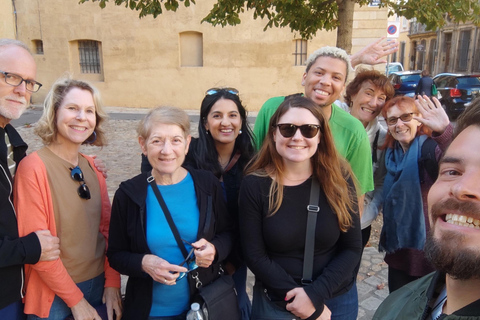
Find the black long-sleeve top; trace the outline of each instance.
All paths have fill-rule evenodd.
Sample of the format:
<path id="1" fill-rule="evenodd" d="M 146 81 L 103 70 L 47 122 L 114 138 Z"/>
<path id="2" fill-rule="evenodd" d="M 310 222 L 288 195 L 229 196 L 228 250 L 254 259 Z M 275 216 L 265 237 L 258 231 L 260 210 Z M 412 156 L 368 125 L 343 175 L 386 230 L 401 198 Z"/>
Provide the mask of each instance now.
<path id="1" fill-rule="evenodd" d="M 307 218 L 307 207 L 309 203 L 311 178 L 297 186 L 285 186 L 283 202 L 280 208 L 273 216 L 267 217 L 268 211 L 268 197 L 271 179 L 251 175 L 244 178 L 240 191 L 239 205 L 240 213 L 240 231 L 244 256 L 248 266 L 255 275 L 256 279 L 262 282 L 272 300 L 278 302 L 283 301 L 287 292 L 294 288 L 301 286 Z M 320 188 L 319 203 L 320 211 L 317 218 L 313 273 L 313 283 L 303 287 L 318 312 L 323 310 L 325 300 L 340 295 L 351 288 L 355 279 L 355 268 L 361 257 L 362 246 L 360 221 L 358 211 L 351 212 L 353 223 L 346 233 L 340 231 L 337 217 L 329 205 L 322 188 Z"/>

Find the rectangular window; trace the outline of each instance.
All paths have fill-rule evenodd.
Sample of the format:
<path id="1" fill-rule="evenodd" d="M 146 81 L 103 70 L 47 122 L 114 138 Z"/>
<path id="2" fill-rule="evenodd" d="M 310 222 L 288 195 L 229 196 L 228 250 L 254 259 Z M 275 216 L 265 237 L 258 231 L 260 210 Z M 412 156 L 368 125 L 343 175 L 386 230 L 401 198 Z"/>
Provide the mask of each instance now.
<path id="1" fill-rule="evenodd" d="M 302 39 L 299 39 L 295 40 L 295 50 L 293 54 L 294 56 L 294 65 L 297 66 L 305 65 L 305 64 L 307 57 L 307 41 Z"/>
<path id="2" fill-rule="evenodd" d="M 465 30 L 460 32 L 460 37 L 458 45 L 458 71 L 466 71 L 468 67 L 468 59 L 470 40 L 471 34 L 471 30 Z"/>
<path id="3" fill-rule="evenodd" d="M 100 74 L 101 72 L 100 56 L 99 51 L 99 46 L 97 41 L 87 40 L 78 40 L 79 56 L 81 73 L 89 73 Z"/>
<path id="4" fill-rule="evenodd" d="M 35 49 L 35 53 L 41 55 L 45 54 L 44 53 L 43 46 L 43 41 L 41 40 L 33 40 L 34 45 Z"/>

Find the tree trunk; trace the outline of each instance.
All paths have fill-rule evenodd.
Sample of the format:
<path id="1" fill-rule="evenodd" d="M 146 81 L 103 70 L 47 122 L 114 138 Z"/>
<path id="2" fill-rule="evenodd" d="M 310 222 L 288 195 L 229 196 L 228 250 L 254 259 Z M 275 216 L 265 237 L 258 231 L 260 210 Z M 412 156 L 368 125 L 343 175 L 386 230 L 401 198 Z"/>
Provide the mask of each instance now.
<path id="1" fill-rule="evenodd" d="M 344 49 L 347 53 L 351 54 L 352 45 L 353 23 L 354 10 L 355 4 L 355 0 L 337 0 L 338 10 L 338 17 L 339 25 L 337 29 L 337 47 Z"/>

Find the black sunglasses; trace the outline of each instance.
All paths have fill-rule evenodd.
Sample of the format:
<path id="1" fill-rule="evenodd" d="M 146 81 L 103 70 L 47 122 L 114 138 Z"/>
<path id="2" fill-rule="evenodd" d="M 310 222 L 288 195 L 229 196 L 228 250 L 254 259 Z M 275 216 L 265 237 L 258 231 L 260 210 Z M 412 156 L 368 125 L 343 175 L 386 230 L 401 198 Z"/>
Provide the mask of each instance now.
<path id="1" fill-rule="evenodd" d="M 224 91 L 234 95 L 238 95 L 239 93 L 239 91 L 237 89 L 229 87 L 224 87 L 226 88 L 212 88 L 207 90 L 205 94 L 206 95 L 213 95 L 221 92 Z"/>
<path id="2" fill-rule="evenodd" d="M 85 183 L 83 173 L 78 165 L 74 168 L 70 168 L 71 172 L 71 178 L 76 181 L 80 183 L 80 185 L 77 191 L 80 198 L 85 199 L 87 200 L 91 198 L 90 192 L 88 187 Z"/>
<path id="3" fill-rule="evenodd" d="M 306 124 L 299 126 L 292 124 L 277 124 L 276 127 L 278 127 L 281 135 L 286 138 L 290 138 L 294 136 L 297 131 L 297 129 L 300 129 L 301 134 L 306 138 L 311 138 L 315 137 L 320 129 L 320 125 L 308 124 Z"/>
<path id="4" fill-rule="evenodd" d="M 179 276 L 176 280 L 177 281 L 182 279 L 190 272 L 198 268 L 198 266 L 195 261 L 196 259 L 194 252 L 195 249 L 192 245 L 192 248 L 183 262 L 178 265 L 180 266 L 184 266 L 185 264 L 188 270 L 185 272 L 181 272 Z M 191 247 L 191 243 L 183 239 L 182 240 L 183 242 L 190 245 Z"/>

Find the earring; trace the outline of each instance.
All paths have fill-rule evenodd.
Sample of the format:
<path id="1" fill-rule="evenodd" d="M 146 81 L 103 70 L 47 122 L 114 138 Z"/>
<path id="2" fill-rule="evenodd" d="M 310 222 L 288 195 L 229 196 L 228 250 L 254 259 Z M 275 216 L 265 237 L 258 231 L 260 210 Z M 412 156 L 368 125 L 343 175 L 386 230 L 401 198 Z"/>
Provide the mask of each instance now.
<path id="1" fill-rule="evenodd" d="M 242 130 L 239 130 L 239 135 L 242 134 Z"/>
<path id="2" fill-rule="evenodd" d="M 206 130 L 206 134 L 209 135 L 209 130 Z"/>
<path id="3" fill-rule="evenodd" d="M 85 139 L 84 143 L 92 144 L 96 141 L 97 137 L 96 133 L 94 130 L 92 134 L 86 141 Z"/>

